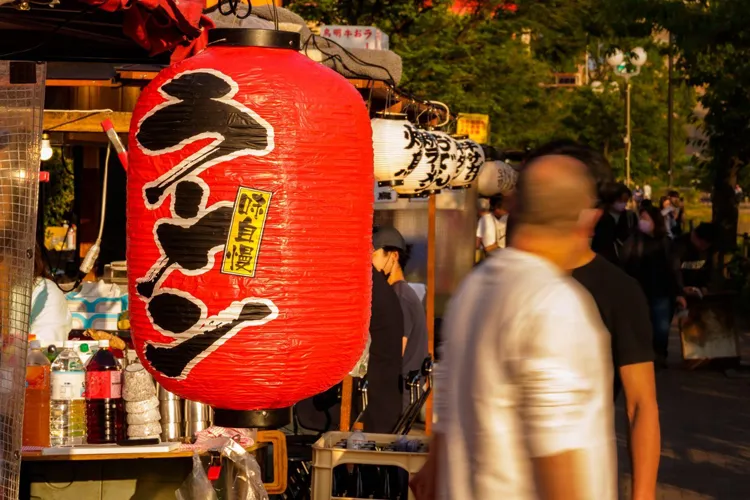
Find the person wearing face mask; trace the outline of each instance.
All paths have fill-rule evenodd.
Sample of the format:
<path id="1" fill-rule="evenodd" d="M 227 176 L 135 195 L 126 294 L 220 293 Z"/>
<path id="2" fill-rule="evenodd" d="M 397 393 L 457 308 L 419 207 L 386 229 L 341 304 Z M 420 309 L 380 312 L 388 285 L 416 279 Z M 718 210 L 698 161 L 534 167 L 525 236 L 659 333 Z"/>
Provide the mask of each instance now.
<path id="1" fill-rule="evenodd" d="M 425 310 L 417 294 L 405 280 L 404 271 L 409 258 L 409 249 L 402 235 L 394 227 L 385 227 L 378 230 L 373 237 L 373 266 L 386 275 L 389 283 L 398 297 L 404 317 L 404 330 L 402 342 L 402 375 L 405 379 L 409 372 L 420 370 L 423 363 L 428 354 L 428 342 Z M 405 409 L 409 404 L 409 393 L 404 391 L 402 402 Z"/>
<path id="2" fill-rule="evenodd" d="M 638 281 L 646 296 L 649 306 L 653 331 L 653 342 L 658 364 L 664 366 L 667 358 L 668 336 L 675 308 L 685 308 L 686 304 L 679 278 L 679 266 L 676 262 L 667 233 L 665 222 L 660 210 L 652 206 L 646 206 L 639 212 L 638 232 L 626 242 L 621 253 L 622 262 L 625 270 Z"/>
<path id="3" fill-rule="evenodd" d="M 611 183 L 603 187 L 601 194 L 603 213 L 595 229 L 591 244 L 593 251 L 615 264 L 620 265 L 620 252 L 625 241 L 633 235 L 637 228 L 637 216 L 631 211 L 627 209 L 627 205 L 632 197 L 631 191 L 623 183 Z"/>

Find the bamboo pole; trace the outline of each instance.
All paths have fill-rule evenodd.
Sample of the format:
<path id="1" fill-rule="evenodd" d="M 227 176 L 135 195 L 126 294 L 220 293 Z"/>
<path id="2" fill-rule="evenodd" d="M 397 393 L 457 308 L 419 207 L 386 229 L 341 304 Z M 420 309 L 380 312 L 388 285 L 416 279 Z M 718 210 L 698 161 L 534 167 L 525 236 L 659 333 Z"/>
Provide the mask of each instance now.
<path id="1" fill-rule="evenodd" d="M 436 194 L 429 195 L 428 210 L 427 262 L 426 289 L 426 316 L 428 340 L 428 351 L 434 360 L 435 346 L 434 338 L 435 334 L 434 328 L 435 322 L 435 287 L 436 289 L 435 276 L 436 258 L 435 251 L 436 229 Z M 431 435 L 432 429 L 433 401 L 433 392 L 431 392 L 428 397 L 426 404 L 426 417 L 425 428 L 427 435 Z"/>

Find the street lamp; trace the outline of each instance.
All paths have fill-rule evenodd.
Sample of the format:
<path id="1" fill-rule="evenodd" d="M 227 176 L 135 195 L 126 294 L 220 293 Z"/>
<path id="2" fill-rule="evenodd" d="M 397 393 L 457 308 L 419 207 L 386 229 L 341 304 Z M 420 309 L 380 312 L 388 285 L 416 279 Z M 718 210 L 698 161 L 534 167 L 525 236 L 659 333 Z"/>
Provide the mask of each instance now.
<path id="1" fill-rule="evenodd" d="M 607 62 L 613 69 L 616 75 L 622 77 L 626 82 L 626 135 L 624 140 L 626 151 L 625 159 L 626 165 L 626 182 L 629 187 L 631 183 L 631 172 L 630 170 L 631 158 L 631 88 L 630 79 L 640 73 L 642 66 L 647 62 L 647 52 L 641 47 L 635 47 L 627 55 L 618 49 L 607 58 Z"/>

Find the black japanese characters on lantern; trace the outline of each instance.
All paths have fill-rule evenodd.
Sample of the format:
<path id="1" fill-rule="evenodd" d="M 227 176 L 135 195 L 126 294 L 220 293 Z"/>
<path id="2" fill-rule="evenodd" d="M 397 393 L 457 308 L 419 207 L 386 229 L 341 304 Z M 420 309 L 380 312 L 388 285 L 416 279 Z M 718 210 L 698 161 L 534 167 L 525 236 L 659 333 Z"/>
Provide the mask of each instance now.
<path id="1" fill-rule="evenodd" d="M 139 123 L 135 136 L 141 149 L 151 156 L 172 154 L 199 140 L 212 139 L 208 144 L 144 186 L 143 197 L 145 206 L 153 211 L 171 195 L 170 217 L 159 219 L 154 227 L 154 239 L 161 255 L 144 277 L 137 279 L 136 291 L 146 303 L 150 322 L 162 334 L 175 340 L 164 344 L 149 341 L 145 347 L 145 357 L 154 369 L 171 378 L 184 379 L 195 365 L 243 328 L 266 323 L 278 317 L 278 310 L 271 300 L 259 298 L 247 298 L 230 304 L 218 314 L 208 317 L 206 304 L 186 291 L 162 287 L 165 281 L 173 271 L 189 276 L 199 276 L 213 269 L 217 259 L 222 259 L 222 273 L 247 275 L 248 266 L 255 267 L 262 227 L 270 200 L 271 194 L 239 186 L 237 202 L 225 201 L 207 205 L 211 187 L 198 175 L 212 166 L 244 155 L 263 156 L 274 149 L 274 133 L 272 127 L 254 112 L 232 98 L 238 90 L 237 83 L 218 71 L 205 69 L 181 73 L 161 86 L 158 92 L 167 100 L 152 109 Z"/>
<path id="2" fill-rule="evenodd" d="M 244 155 L 264 156 L 274 148 L 273 131 L 269 124 L 254 112 L 232 98 L 238 90 L 237 85 L 227 76 L 215 71 L 206 69 L 184 72 L 158 90 L 168 100 L 157 106 L 139 123 L 136 137 L 141 147 L 150 154 L 157 155 L 176 151 L 195 141 L 209 138 L 214 139 L 209 145 L 187 158 L 145 187 L 144 193 L 147 206 L 155 208 L 160 205 L 165 196 L 180 180 L 197 175 L 214 164 Z"/>

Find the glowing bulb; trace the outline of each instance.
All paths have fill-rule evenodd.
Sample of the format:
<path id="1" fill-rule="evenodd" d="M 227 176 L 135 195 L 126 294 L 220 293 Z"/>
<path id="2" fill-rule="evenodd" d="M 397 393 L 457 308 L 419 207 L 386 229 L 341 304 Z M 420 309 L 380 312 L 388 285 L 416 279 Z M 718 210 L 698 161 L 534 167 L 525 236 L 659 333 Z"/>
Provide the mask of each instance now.
<path id="1" fill-rule="evenodd" d="M 48 134 L 43 134 L 42 137 L 40 153 L 40 157 L 42 161 L 46 161 L 50 159 L 53 155 L 53 151 L 50 140 Z"/>

